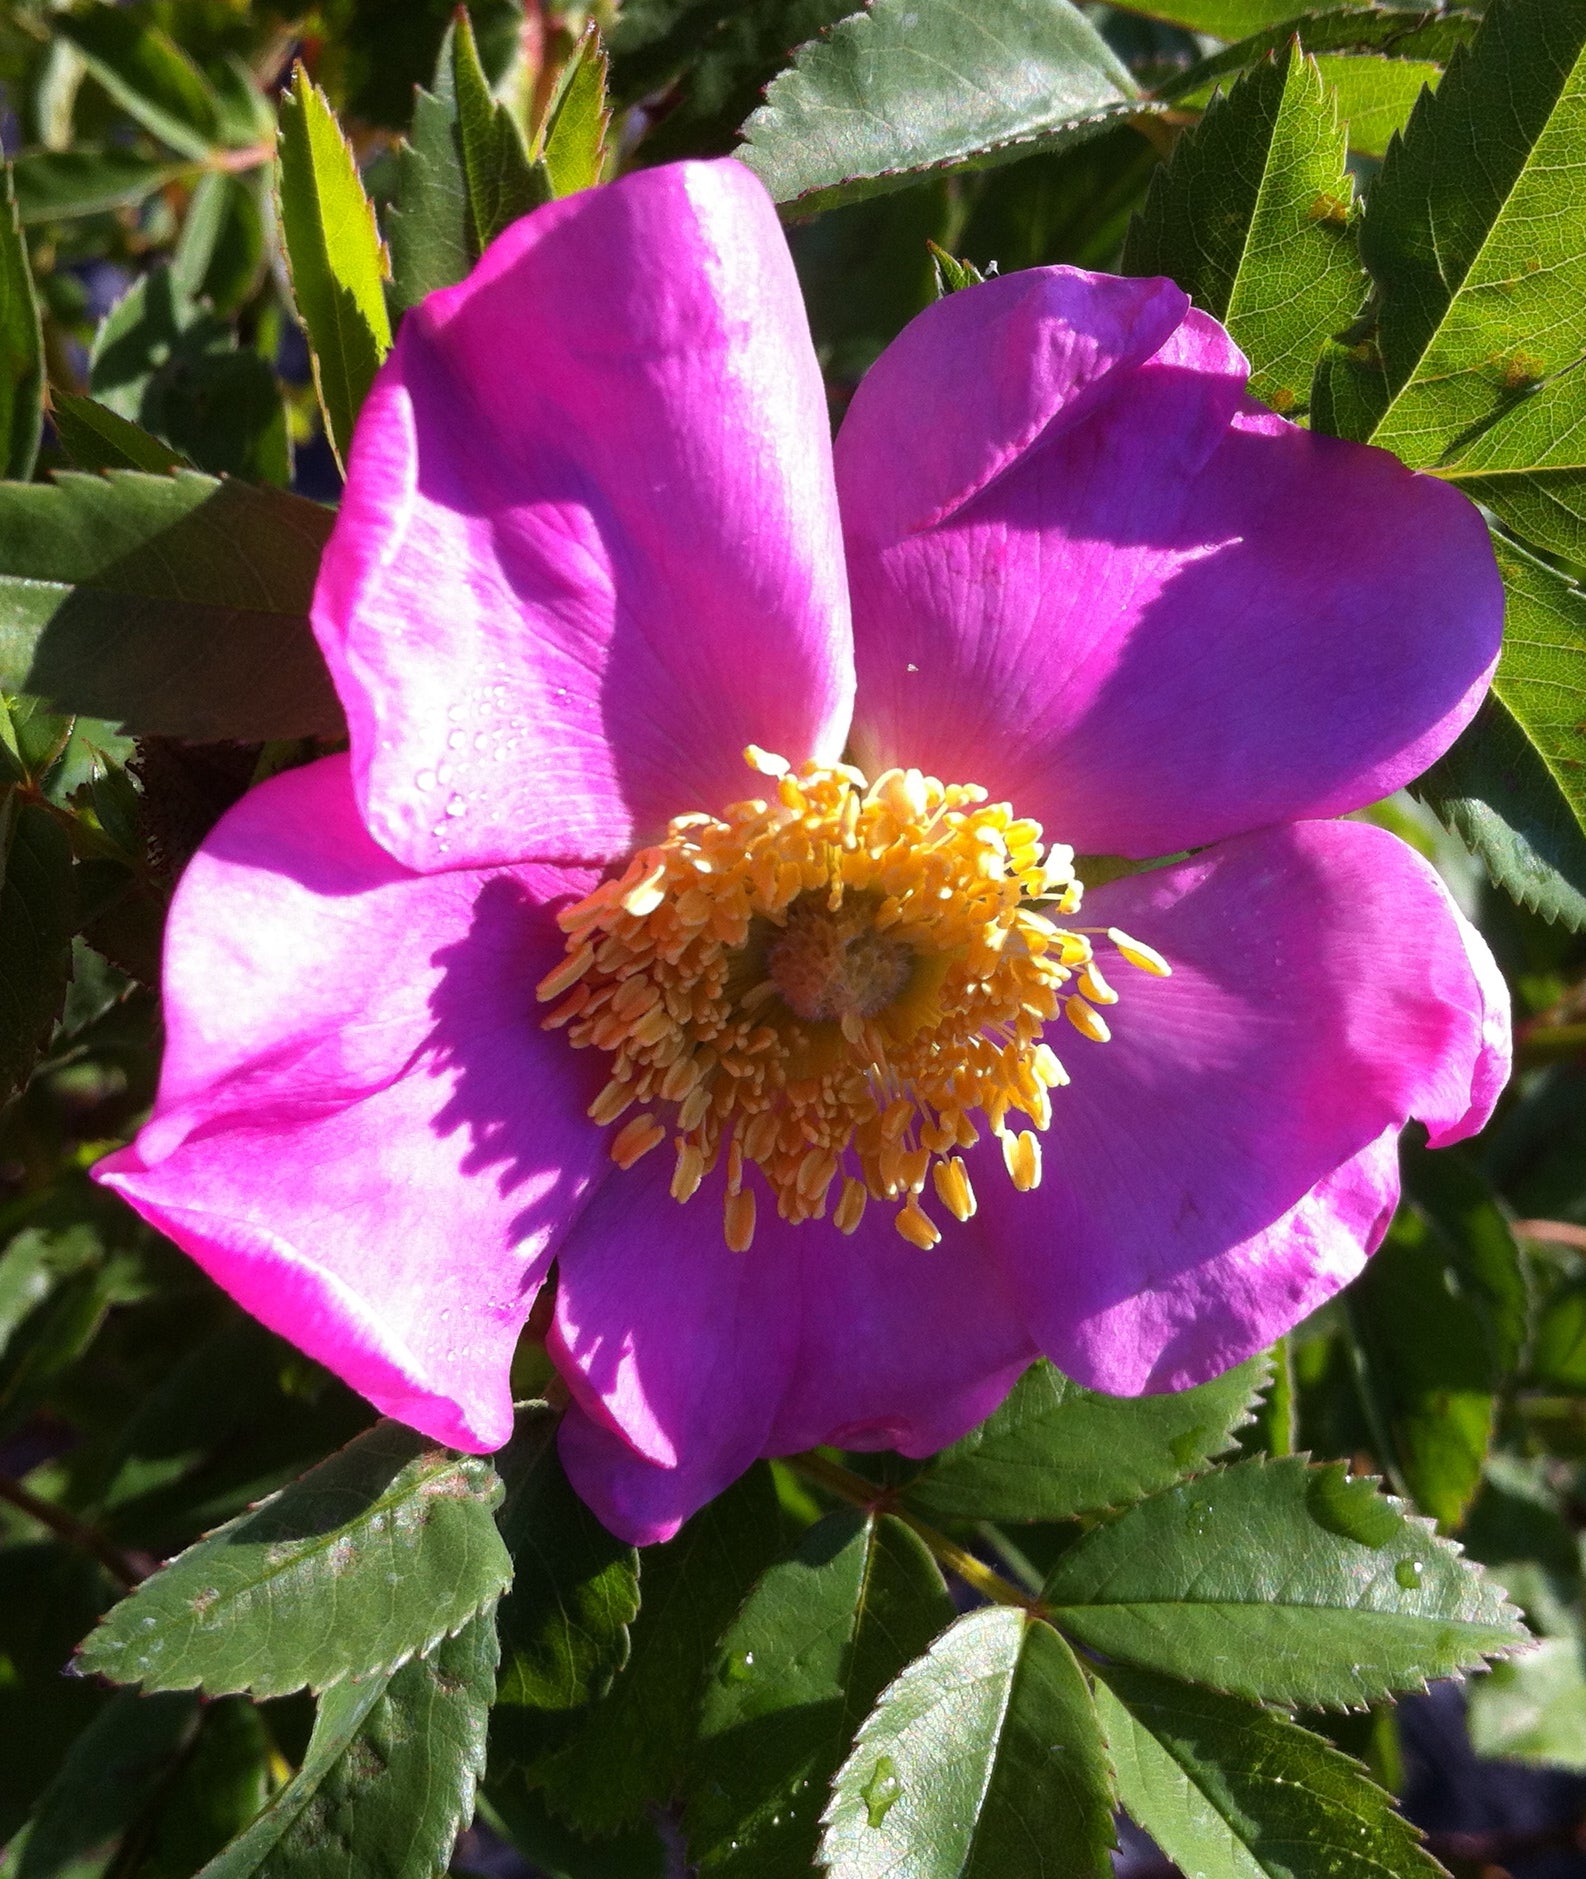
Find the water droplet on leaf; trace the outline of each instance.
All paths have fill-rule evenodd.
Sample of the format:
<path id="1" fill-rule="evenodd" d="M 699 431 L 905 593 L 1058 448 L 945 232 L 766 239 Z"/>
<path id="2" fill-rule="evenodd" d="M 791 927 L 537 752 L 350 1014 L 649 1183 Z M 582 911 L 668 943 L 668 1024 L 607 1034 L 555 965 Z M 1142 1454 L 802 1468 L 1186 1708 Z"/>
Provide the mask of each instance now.
<path id="1" fill-rule="evenodd" d="M 1424 1568 L 1422 1561 L 1412 1558 L 1402 1558 L 1395 1565 L 1395 1578 L 1400 1587 L 1406 1590 L 1415 1590 L 1421 1585 Z"/>
<path id="2" fill-rule="evenodd" d="M 1315 1522 L 1329 1532 L 1377 1550 L 1401 1536 L 1401 1523 L 1398 1515 L 1367 1480 L 1349 1477 L 1341 1467 L 1330 1466 L 1313 1475 L 1307 1487 L 1307 1509 Z"/>
<path id="3" fill-rule="evenodd" d="M 873 1829 L 881 1827 L 887 1813 L 901 1797 L 902 1785 L 897 1775 L 895 1762 L 890 1755 L 881 1755 L 875 1764 L 868 1782 L 860 1791 L 860 1797 L 866 1804 L 868 1826 Z"/>

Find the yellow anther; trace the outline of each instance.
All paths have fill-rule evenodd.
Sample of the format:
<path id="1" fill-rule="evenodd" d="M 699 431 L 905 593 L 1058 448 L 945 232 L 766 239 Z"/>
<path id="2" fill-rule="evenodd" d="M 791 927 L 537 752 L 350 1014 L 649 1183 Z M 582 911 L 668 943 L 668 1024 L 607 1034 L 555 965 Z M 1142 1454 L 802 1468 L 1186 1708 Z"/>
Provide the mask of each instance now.
<path id="1" fill-rule="evenodd" d="M 1001 1138 L 1005 1164 L 1014 1187 L 1021 1192 L 1031 1191 L 1040 1184 L 1042 1173 L 1042 1152 L 1039 1138 L 1032 1131 L 1026 1130 L 1018 1134 L 1006 1133 Z"/>
<path id="2" fill-rule="evenodd" d="M 833 1224 L 847 1236 L 856 1231 L 863 1217 L 868 1197 L 868 1191 L 864 1183 L 851 1176 L 844 1179 L 841 1196 L 833 1213 Z"/>
<path id="3" fill-rule="evenodd" d="M 1092 1041 L 1103 1043 L 1109 1041 L 1111 1035 L 1109 1027 L 1100 1014 L 1078 996 L 1070 996 L 1064 1003 L 1064 1014 L 1079 1033 Z"/>
<path id="4" fill-rule="evenodd" d="M 1118 1002 L 1118 995 L 1092 960 L 1082 969 L 1076 982 L 1077 989 L 1081 996 L 1095 1004 L 1110 1005 Z"/>
<path id="5" fill-rule="evenodd" d="M 666 870 L 664 866 L 654 867 L 623 895 L 622 904 L 623 911 L 636 918 L 643 918 L 656 910 L 665 900 Z"/>
<path id="6" fill-rule="evenodd" d="M 615 1121 L 636 1099 L 636 1093 L 631 1086 L 617 1079 L 611 1079 L 602 1089 L 587 1109 L 588 1116 L 597 1124 L 605 1125 Z"/>
<path id="7" fill-rule="evenodd" d="M 1172 968 L 1166 959 L 1153 948 L 1131 937 L 1118 928 L 1107 928 L 1107 936 L 1127 963 L 1154 976 L 1163 977 L 1171 976 Z"/>
<path id="8" fill-rule="evenodd" d="M 976 1213 L 977 1202 L 966 1167 L 961 1158 L 955 1156 L 948 1160 L 936 1162 L 933 1167 L 933 1181 L 939 1198 L 957 1220 L 964 1223 Z"/>
<path id="9" fill-rule="evenodd" d="M 579 946 L 541 979 L 536 988 L 536 997 L 539 1002 L 548 1002 L 557 998 L 578 982 L 590 969 L 595 959 L 595 949 L 587 943 Z"/>
<path id="10" fill-rule="evenodd" d="M 547 1028 L 563 1027 L 572 1047 L 609 1053 L 609 1079 L 588 1112 L 602 1126 L 623 1120 L 609 1151 L 622 1167 L 673 1136 L 672 1195 L 684 1202 L 709 1183 L 721 1195 L 727 1244 L 747 1248 L 754 1234 L 756 1180 L 763 1179 L 781 1218 L 793 1223 L 824 1219 L 851 1234 L 872 1195 L 890 1200 L 899 1232 L 922 1248 L 941 1237 L 919 1202 L 930 1186 L 954 1220 L 970 1219 L 977 1204 L 962 1155 L 987 1127 L 1000 1136 L 1015 1187 L 1033 1187 L 1041 1176 L 1037 1132 L 1051 1123 L 1051 1092 L 1069 1081 L 1044 1032 L 1061 1013 L 1092 1039 L 1108 1035 L 1093 1005 L 1112 998 L 1085 934 L 1055 919 L 1080 904 L 1069 852 L 978 786 L 946 784 L 917 770 L 892 769 L 870 782 L 848 766 L 790 765 L 754 745 L 745 754 L 767 789 L 715 815 L 678 815 L 663 840 L 633 856 L 623 872 L 559 915 L 568 956 L 540 981 Z M 1133 964 L 1156 955 L 1130 941 L 1118 947 Z M 1034 1126 L 1012 1134 L 1016 1113 Z"/>
<path id="11" fill-rule="evenodd" d="M 939 1243 L 942 1236 L 940 1230 L 921 1209 L 917 1197 L 911 1194 L 906 1204 L 895 1217 L 894 1223 L 898 1232 L 908 1241 L 922 1251 L 928 1251 Z"/>
<path id="12" fill-rule="evenodd" d="M 729 1250 L 738 1253 L 747 1252 L 753 1241 L 756 1217 L 756 1202 L 753 1190 L 728 1191 L 724 1203 L 724 1237 Z"/>
<path id="13" fill-rule="evenodd" d="M 688 1200 L 700 1186 L 705 1170 L 703 1155 L 697 1145 L 686 1140 L 679 1140 L 676 1151 L 676 1161 L 670 1187 L 671 1198 L 681 1203 Z"/>
<path id="14" fill-rule="evenodd" d="M 629 1120 L 612 1141 L 608 1151 L 611 1159 L 620 1169 L 627 1170 L 637 1163 L 641 1158 L 665 1139 L 667 1128 L 650 1114 L 642 1114 Z"/>

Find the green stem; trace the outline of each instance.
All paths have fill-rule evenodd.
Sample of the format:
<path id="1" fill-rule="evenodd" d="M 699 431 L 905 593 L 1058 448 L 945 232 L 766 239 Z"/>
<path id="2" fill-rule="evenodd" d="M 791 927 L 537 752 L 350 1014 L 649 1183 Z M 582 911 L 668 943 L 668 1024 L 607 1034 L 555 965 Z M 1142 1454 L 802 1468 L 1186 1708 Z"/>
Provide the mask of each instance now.
<path id="1" fill-rule="evenodd" d="M 123 1551 L 104 1535 L 61 1508 L 35 1495 L 12 1477 L 0 1473 L 0 1498 L 58 1537 L 92 1555 L 125 1589 L 130 1590 L 157 1569 L 157 1562 L 151 1558 Z"/>
<path id="2" fill-rule="evenodd" d="M 898 1503 L 893 1493 L 818 1454 L 808 1452 L 788 1458 L 788 1464 L 813 1482 L 844 1501 L 870 1512 L 888 1512 L 915 1532 L 939 1562 L 990 1602 L 1017 1607 L 1038 1615 L 1045 1611 L 1038 1598 L 1007 1580 L 940 1531 L 923 1522 Z"/>

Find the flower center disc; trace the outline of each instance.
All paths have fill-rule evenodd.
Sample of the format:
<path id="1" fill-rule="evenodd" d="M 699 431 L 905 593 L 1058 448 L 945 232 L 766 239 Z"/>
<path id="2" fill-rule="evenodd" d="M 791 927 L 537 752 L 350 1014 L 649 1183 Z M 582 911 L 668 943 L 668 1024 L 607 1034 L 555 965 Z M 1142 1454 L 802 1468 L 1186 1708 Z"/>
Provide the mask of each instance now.
<path id="1" fill-rule="evenodd" d="M 752 1243 L 756 1203 L 745 1165 L 757 1166 L 784 1220 L 824 1219 L 853 1232 L 871 1195 L 898 1205 L 897 1230 L 922 1249 L 942 1237 L 920 1202 L 928 1180 L 950 1215 L 967 1221 L 977 1206 L 962 1152 L 980 1140 L 975 1114 L 999 1137 L 1009 1177 L 1022 1190 L 1041 1180 L 1039 1132 L 1051 1122 L 1050 1091 L 1069 1079 L 1042 1032 L 1060 1014 L 1094 1042 L 1110 1035 L 1097 1007 L 1117 1000 L 1094 962 L 1092 936 L 1049 919 L 1078 911 L 1082 891 L 1067 847 L 1042 848 L 1041 829 L 974 785 L 943 784 L 916 771 L 890 770 L 871 782 L 850 766 L 789 765 L 751 746 L 745 756 L 776 791 L 732 806 L 721 819 L 699 813 L 674 819 L 665 839 L 559 916 L 568 953 L 538 986 L 547 1028 L 566 1027 L 571 1045 L 610 1053 L 609 1078 L 588 1111 L 603 1126 L 640 1107 L 613 1137 L 610 1154 L 624 1169 L 672 1135 L 674 1198 L 686 1202 L 717 1163 L 725 1163 L 724 1235 L 736 1251 Z M 1107 935 L 1126 962 L 1160 975 L 1169 969 L 1151 949 L 1112 929 Z M 1011 1129 L 1016 1113 L 1035 1128 Z"/>

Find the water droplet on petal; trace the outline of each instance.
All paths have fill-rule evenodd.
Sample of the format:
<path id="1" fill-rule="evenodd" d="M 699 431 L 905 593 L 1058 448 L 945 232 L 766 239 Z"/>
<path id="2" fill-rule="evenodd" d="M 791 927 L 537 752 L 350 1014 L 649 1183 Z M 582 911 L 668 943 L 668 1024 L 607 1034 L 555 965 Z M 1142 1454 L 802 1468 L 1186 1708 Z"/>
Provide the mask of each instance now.
<path id="1" fill-rule="evenodd" d="M 464 814 L 467 806 L 464 798 L 459 794 L 453 793 L 448 800 L 445 807 L 445 813 L 450 817 L 458 817 Z"/>
<path id="2" fill-rule="evenodd" d="M 425 769 L 419 772 L 415 778 L 415 787 L 422 792 L 427 792 L 436 788 L 439 780 L 434 770 Z"/>
<path id="3" fill-rule="evenodd" d="M 466 733 L 459 728 L 449 733 L 447 740 L 448 748 L 457 751 L 463 750 L 468 745 L 468 738 Z"/>

